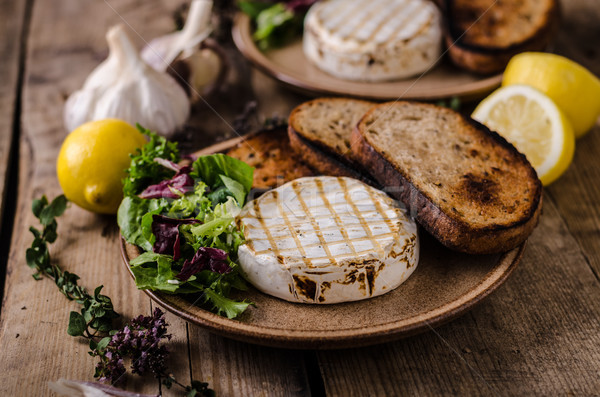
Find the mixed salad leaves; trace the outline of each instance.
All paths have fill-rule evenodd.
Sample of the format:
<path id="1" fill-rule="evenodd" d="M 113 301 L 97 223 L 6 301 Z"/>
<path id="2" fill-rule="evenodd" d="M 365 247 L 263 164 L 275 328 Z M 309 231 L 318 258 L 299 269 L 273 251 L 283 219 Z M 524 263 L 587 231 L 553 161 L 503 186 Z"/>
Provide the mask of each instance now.
<path id="1" fill-rule="evenodd" d="M 237 2 L 240 10 L 246 14 L 253 20 L 255 27 L 253 37 L 260 49 L 264 51 L 270 48 L 281 46 L 302 33 L 304 17 L 307 11 L 317 0 L 286 0 L 282 1 L 264 0 L 241 0 Z"/>
<path id="2" fill-rule="evenodd" d="M 129 262 L 138 288 L 177 294 L 198 294 L 202 302 L 219 314 L 234 319 L 252 303 L 244 301 L 237 301 L 229 297 L 231 289 L 244 290 L 248 288 L 238 272 L 237 251 L 245 239 L 235 222 L 235 218 L 240 212 L 252 185 L 253 168 L 241 161 L 222 154 L 201 156 L 190 165 L 182 166 L 178 164 L 181 158 L 177 145 L 138 125 L 139 129 L 149 137 L 149 142 L 132 157 L 124 184 L 124 198 L 118 211 L 118 222 L 122 235 L 126 241 L 141 248 L 143 253 Z"/>

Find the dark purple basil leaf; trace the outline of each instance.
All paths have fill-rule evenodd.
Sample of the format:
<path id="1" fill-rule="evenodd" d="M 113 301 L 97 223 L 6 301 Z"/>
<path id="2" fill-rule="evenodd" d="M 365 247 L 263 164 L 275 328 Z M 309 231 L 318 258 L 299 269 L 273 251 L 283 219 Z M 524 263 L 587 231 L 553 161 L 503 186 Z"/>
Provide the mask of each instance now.
<path id="1" fill-rule="evenodd" d="M 207 247 L 200 247 L 191 260 L 186 260 L 181 271 L 177 276 L 178 279 L 184 281 L 193 275 L 198 273 L 203 270 L 209 270 L 221 274 L 229 273 L 232 269 L 226 262 L 228 256 L 226 252 L 220 249 Z"/>
<path id="2" fill-rule="evenodd" d="M 162 181 L 155 185 L 148 186 L 138 197 L 145 199 L 158 198 L 170 198 L 177 199 L 182 195 L 193 190 L 194 181 L 189 174 L 191 171 L 191 167 L 187 166 L 181 168 L 179 172 L 171 179 Z M 176 191 L 181 193 L 177 195 Z"/>
<path id="3" fill-rule="evenodd" d="M 176 219 L 167 217 L 160 215 L 153 215 L 152 232 L 156 238 L 153 248 L 153 251 L 160 254 L 173 255 L 173 260 L 177 261 L 180 257 L 180 236 L 178 227 L 182 224 L 189 224 L 200 223 L 200 221 L 193 219 Z"/>
<path id="4" fill-rule="evenodd" d="M 289 0 L 287 1 L 286 2 L 286 7 L 291 11 L 295 13 L 307 11 L 312 5 L 318 1 L 319 0 Z"/>

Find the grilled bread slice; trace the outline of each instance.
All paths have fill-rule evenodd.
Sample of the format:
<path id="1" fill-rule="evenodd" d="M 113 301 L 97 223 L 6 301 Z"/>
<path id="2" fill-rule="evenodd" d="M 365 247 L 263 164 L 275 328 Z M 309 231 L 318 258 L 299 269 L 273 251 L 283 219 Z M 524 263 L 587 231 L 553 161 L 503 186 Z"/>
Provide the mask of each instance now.
<path id="1" fill-rule="evenodd" d="M 388 193 L 405 203 L 420 224 L 447 247 L 467 253 L 495 253 L 509 250 L 524 242 L 536 226 L 541 209 L 541 183 L 527 159 L 502 137 L 475 121 L 451 110 L 433 105 L 399 101 L 379 105 L 371 109 L 359 122 L 352 136 L 352 152 Z"/>
<path id="2" fill-rule="evenodd" d="M 302 177 L 314 175 L 314 171 L 304 164 L 298 156 L 291 154 L 293 152 L 290 146 L 285 127 L 281 127 L 274 130 L 263 130 L 248 138 L 226 152 L 227 155 L 241 160 L 254 167 L 255 166 L 253 188 L 260 189 L 272 189 L 292 180 Z"/>
<path id="3" fill-rule="evenodd" d="M 445 38 L 450 58 L 458 66 L 477 73 L 486 74 L 501 72 L 512 56 L 525 51 L 539 51 L 545 49 L 554 35 L 558 27 L 559 11 L 558 0 L 441 0 L 445 23 Z"/>
<path id="4" fill-rule="evenodd" d="M 319 98 L 301 104 L 291 112 L 288 123 L 288 135 L 292 147 L 299 156 L 314 169 L 325 175 L 353 177 L 367 182 L 371 182 L 369 177 L 359 171 L 363 167 L 352 159 L 350 147 L 350 138 L 354 128 L 362 116 L 375 104 L 367 101 L 345 98 Z"/>

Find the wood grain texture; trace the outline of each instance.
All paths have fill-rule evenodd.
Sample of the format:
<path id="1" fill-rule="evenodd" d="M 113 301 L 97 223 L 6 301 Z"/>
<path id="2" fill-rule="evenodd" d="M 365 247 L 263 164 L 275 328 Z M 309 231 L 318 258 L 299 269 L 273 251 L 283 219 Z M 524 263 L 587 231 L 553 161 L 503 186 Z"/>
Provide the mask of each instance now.
<path id="1" fill-rule="evenodd" d="M 586 260 L 593 269 L 596 276 L 600 281 L 600 210 L 600 187 L 597 183 L 600 179 L 600 168 L 598 164 L 598 148 L 600 148 L 600 118 L 593 129 L 585 136 L 577 140 L 575 156 L 569 169 L 559 180 L 547 189 L 550 195 L 555 201 L 560 213 L 583 252 Z M 600 2 L 592 0 L 562 2 L 565 17 L 563 28 L 559 33 L 556 48 L 556 52 L 564 55 L 587 67 L 595 76 L 600 76 L 600 45 L 591 37 L 600 37 Z"/>
<path id="2" fill-rule="evenodd" d="M 189 335 L 193 378 L 207 381 L 216 392 L 218 396 L 310 396 L 307 375 L 305 369 L 304 356 L 301 351 L 286 350 L 262 347 L 235 341 L 211 334 L 201 328 L 189 325 Z"/>
<path id="3" fill-rule="evenodd" d="M 0 84 L 0 225 L 3 219 L 6 190 L 15 187 L 6 187 L 6 180 L 10 159 L 9 154 L 12 142 L 13 130 L 15 126 L 15 110 L 17 106 L 17 96 L 22 37 L 27 1 L 0 1 L 0 37 L 4 38 L 0 42 L 0 76 L 2 76 L 2 84 Z"/>
<path id="4" fill-rule="evenodd" d="M 544 212 L 540 225 L 531 238 L 522 263 L 505 285 L 467 315 L 439 329 L 401 341 L 372 348 L 318 353 L 320 365 L 328 395 L 337 396 L 394 395 L 519 395 L 525 392 L 529 395 L 594 395 L 600 388 L 600 333 L 600 306 L 591 303 L 600 300 L 600 287 L 552 201 L 545 198 Z"/>
<path id="5" fill-rule="evenodd" d="M 153 36 L 158 29 L 168 30 L 171 26 L 170 9 L 162 2 L 121 1 L 117 2 L 64 0 L 49 2 L 35 1 L 31 22 L 23 96 L 19 189 L 19 196 L 8 266 L 0 330 L 0 349 L 3 357 L 0 366 L 4 381 L 0 385 L 0 395 L 48 395 L 47 381 L 61 378 L 93 380 L 95 359 L 87 355 L 88 348 L 85 343 L 66 334 L 69 311 L 77 309 L 77 305 L 66 300 L 49 280 L 34 281 L 24 259 L 24 253 L 32 238 L 27 229 L 36 223 L 30 209 L 32 199 L 44 194 L 51 198 L 61 193 L 55 174 L 55 163 L 59 148 L 66 134 L 62 120 L 63 103 L 67 95 L 81 85 L 88 74 L 107 54 L 104 33 L 109 26 L 121 21 L 119 14 L 144 36 Z M 81 276 L 82 284 L 90 288 L 103 284 L 105 294 L 111 296 L 116 309 L 126 319 L 151 312 L 149 299 L 135 287 L 120 263 L 116 222 L 114 217 L 92 215 L 72 205 L 59 221 L 59 239 L 51 248 L 52 258 L 64 268 Z M 127 379 L 124 386 L 141 392 L 158 393 L 159 387 L 155 379 Z"/>

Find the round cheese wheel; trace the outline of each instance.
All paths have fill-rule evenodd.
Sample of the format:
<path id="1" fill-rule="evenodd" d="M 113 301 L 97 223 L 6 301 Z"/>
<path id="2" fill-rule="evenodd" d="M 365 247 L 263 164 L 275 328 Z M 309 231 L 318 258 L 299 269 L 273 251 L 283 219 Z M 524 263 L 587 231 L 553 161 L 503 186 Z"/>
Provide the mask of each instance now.
<path id="1" fill-rule="evenodd" d="M 431 1 L 421 0 L 331 0 L 317 3 L 308 11 L 304 25 L 303 48 L 306 57 L 322 70 L 336 77 L 349 80 L 380 81 L 405 78 L 429 71 L 441 56 L 442 37 L 441 18 L 440 12 Z"/>
<path id="2" fill-rule="evenodd" d="M 243 276 L 253 285 L 263 292 L 289 301 L 309 303 L 333 303 L 360 300 L 383 294 L 396 288 L 410 276 L 417 266 L 419 254 L 419 246 L 416 224 L 395 201 L 386 194 L 355 179 L 344 177 L 319 176 L 301 178 L 287 183 L 246 204 L 238 220 L 247 241 L 237 250 Z"/>

